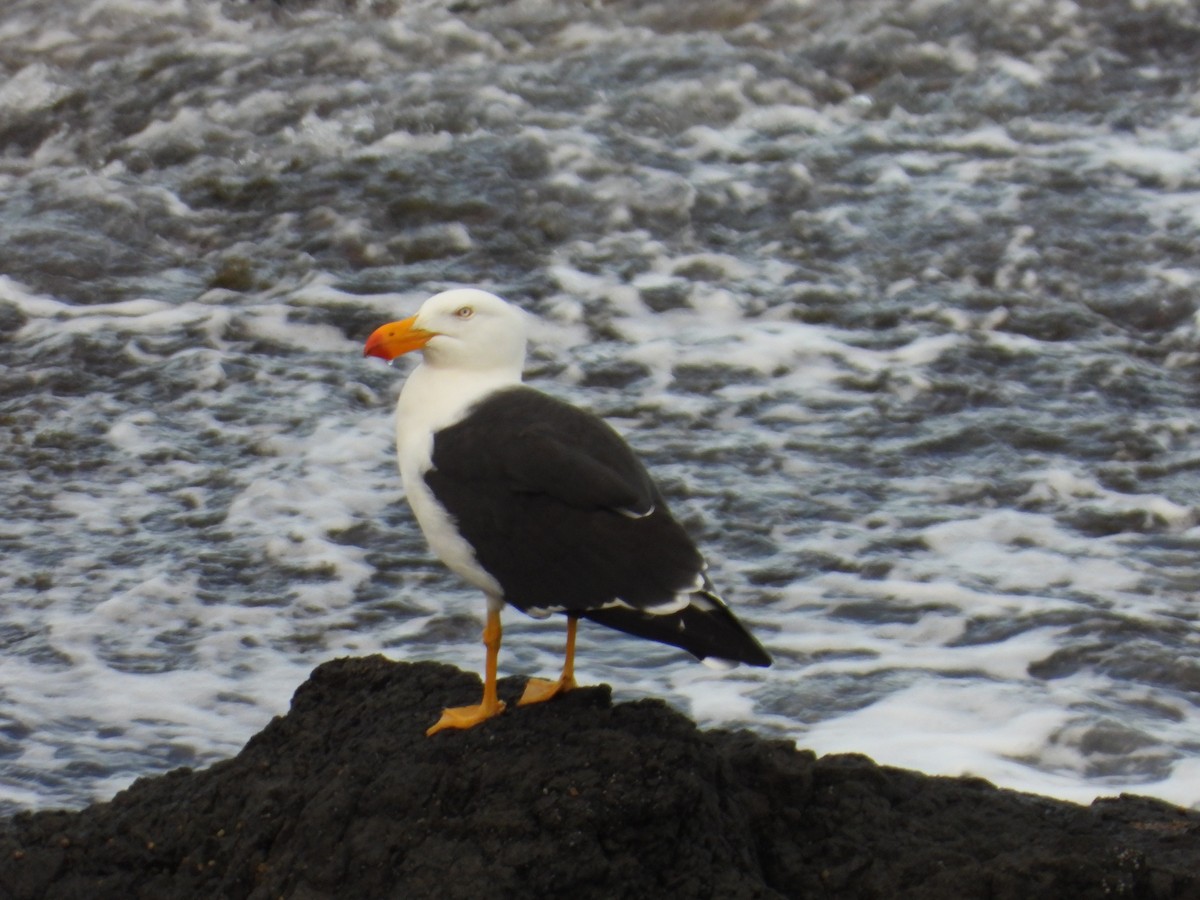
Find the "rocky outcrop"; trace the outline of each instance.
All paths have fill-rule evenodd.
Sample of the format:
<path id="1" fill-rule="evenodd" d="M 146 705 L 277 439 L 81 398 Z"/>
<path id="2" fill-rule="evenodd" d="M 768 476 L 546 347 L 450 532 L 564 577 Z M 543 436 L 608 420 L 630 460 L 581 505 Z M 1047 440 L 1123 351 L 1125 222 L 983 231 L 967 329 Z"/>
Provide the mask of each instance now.
<path id="1" fill-rule="evenodd" d="M 423 735 L 442 705 L 475 701 L 479 680 L 446 665 L 396 663 L 373 657 L 339 660 L 320 666 L 296 693 L 289 713 L 271 722 L 234 758 L 200 771 L 183 770 L 140 780 L 110 801 L 76 812 L 22 813 L 0 828 L 0 898 L 154 898 L 519 898 L 999 898 L 1200 897 L 1200 814 L 1145 798 L 1126 796 L 1083 806 L 1002 790 L 978 779 L 930 777 L 849 754 L 823 757 L 745 732 L 703 731 L 658 701 L 612 704 L 608 687 L 585 688 L 540 707 L 516 709 L 471 731 Z M 520 681 L 506 680 L 501 692 L 517 694 Z"/>

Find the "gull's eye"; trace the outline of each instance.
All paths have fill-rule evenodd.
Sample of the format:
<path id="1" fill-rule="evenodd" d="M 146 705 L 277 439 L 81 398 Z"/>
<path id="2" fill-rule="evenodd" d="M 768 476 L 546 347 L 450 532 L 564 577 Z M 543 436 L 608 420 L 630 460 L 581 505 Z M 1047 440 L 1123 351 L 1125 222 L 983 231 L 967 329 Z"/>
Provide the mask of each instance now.
<path id="1" fill-rule="evenodd" d="M 474 309 L 469 306 L 464 306 L 457 309 L 454 313 L 455 317 L 464 320 L 471 318 L 474 314 Z"/>

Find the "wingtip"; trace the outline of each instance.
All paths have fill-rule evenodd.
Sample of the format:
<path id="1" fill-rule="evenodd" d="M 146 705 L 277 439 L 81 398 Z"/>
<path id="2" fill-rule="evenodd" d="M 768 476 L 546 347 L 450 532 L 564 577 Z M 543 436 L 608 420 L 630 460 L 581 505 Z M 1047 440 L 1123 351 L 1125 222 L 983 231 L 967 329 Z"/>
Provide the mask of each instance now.
<path id="1" fill-rule="evenodd" d="M 664 606 L 653 612 L 623 604 L 581 611 L 580 615 L 606 626 L 634 635 L 678 647 L 716 669 L 739 663 L 765 668 L 773 663 L 770 655 L 716 594 L 706 591 L 698 591 L 684 595 L 691 601 L 678 608 Z"/>
<path id="2" fill-rule="evenodd" d="M 725 648 L 737 652 L 728 657 L 713 656 L 700 658 L 706 665 L 711 658 L 721 660 L 717 667 L 722 663 L 745 664 L 756 667 L 770 667 L 773 663 L 773 659 L 753 634 L 736 617 L 722 598 L 706 583 L 705 589 L 695 592 L 692 597 L 702 600 L 699 606 L 709 612 L 718 615 L 728 623 L 726 634 L 730 639 L 736 641 L 737 646 Z"/>

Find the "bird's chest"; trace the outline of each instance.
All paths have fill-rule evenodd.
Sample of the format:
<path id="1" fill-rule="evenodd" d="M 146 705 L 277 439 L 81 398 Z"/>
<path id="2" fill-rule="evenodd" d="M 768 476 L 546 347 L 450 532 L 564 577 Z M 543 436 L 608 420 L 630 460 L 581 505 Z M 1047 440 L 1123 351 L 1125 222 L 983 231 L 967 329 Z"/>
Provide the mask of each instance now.
<path id="1" fill-rule="evenodd" d="M 502 590 L 498 582 L 479 565 L 474 549 L 460 534 L 452 517 L 429 488 L 424 476 L 431 468 L 434 435 L 427 431 L 406 433 L 402 422 L 398 422 L 397 435 L 398 459 L 402 482 L 407 500 L 432 551 L 445 565 L 469 583 L 495 597 L 502 597 Z"/>

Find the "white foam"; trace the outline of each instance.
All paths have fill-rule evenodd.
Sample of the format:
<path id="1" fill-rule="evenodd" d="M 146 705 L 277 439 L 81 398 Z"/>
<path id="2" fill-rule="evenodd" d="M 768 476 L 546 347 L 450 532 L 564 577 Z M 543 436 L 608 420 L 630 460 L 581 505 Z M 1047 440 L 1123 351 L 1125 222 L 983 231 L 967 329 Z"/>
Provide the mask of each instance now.
<path id="1" fill-rule="evenodd" d="M 1071 714 L 1060 704 L 1031 703 L 1028 689 L 1019 685 L 968 680 L 956 686 L 949 682 L 917 684 L 893 693 L 863 709 L 818 723 L 804 734 L 801 741 L 819 753 L 865 752 L 878 762 L 940 775 L 980 777 L 1010 788 L 1082 803 L 1126 792 L 1159 797 L 1188 805 L 1200 804 L 1200 781 L 1194 781 L 1195 760 L 1185 763 L 1164 780 L 1098 778 L 1085 783 L 1080 780 L 1088 764 L 1085 757 L 1058 744 L 1058 737 L 1071 722 Z M 1046 758 L 1045 747 L 1060 746 L 1057 761 Z"/>
<path id="2" fill-rule="evenodd" d="M 1091 541 L 1069 535 L 1048 516 L 1011 510 L 1001 510 L 982 515 L 972 520 L 949 522 L 927 528 L 923 534 L 925 542 L 944 559 L 943 565 L 969 579 L 992 584 L 1002 591 L 1043 591 L 1055 586 L 1070 585 L 1087 592 L 1134 589 L 1140 579 L 1139 574 L 1118 560 L 1107 558 L 1111 552 Z M 1080 558 L 1087 559 L 1087 565 L 1079 565 Z"/>
<path id="3" fill-rule="evenodd" d="M 25 66 L 12 75 L 8 76 L 0 87 L 0 108 L 6 108 L 13 112 L 26 114 L 49 109 L 68 93 L 68 88 L 55 79 L 51 67 L 40 61 Z"/>

